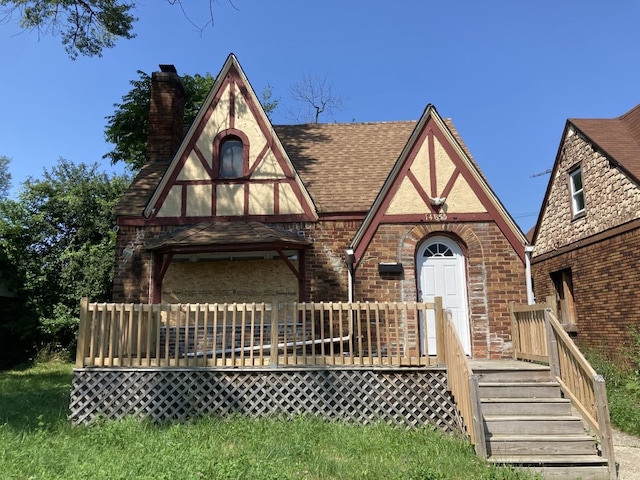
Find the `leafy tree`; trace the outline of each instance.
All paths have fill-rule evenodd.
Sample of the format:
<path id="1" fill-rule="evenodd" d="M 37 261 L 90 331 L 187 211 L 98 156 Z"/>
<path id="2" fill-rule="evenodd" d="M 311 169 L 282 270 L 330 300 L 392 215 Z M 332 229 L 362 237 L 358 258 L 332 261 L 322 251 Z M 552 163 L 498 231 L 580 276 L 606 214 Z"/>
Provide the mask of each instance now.
<path id="1" fill-rule="evenodd" d="M 0 22 L 6 23 L 18 16 L 20 26 L 27 30 L 37 30 L 39 35 L 60 35 L 62 42 L 70 58 L 75 59 L 78 55 L 93 56 L 101 56 L 104 48 L 114 48 L 117 39 L 134 39 L 133 26 L 138 19 L 131 13 L 139 2 L 132 0 L 0 0 Z M 187 12 L 181 0 L 166 0 L 168 4 L 178 6 L 189 23 L 201 31 L 213 23 L 213 0 L 209 0 L 209 13 L 204 19 L 204 23 L 199 26 Z M 198 15 L 199 20 L 203 17 Z"/>
<path id="2" fill-rule="evenodd" d="M 8 169 L 9 165 L 11 159 L 5 156 L 0 156 L 0 200 L 7 196 L 11 185 L 11 175 Z"/>
<path id="3" fill-rule="evenodd" d="M 146 161 L 146 145 L 149 127 L 148 120 L 150 104 L 151 76 L 142 71 L 137 70 L 139 78 L 130 82 L 132 89 L 122 97 L 122 102 L 114 104 L 115 114 L 106 117 L 108 122 L 105 128 L 105 136 L 107 141 L 114 144 L 116 148 L 102 157 L 110 159 L 112 164 L 122 161 L 134 172 L 140 169 Z M 208 73 L 204 75 L 185 75 L 181 77 L 184 84 L 186 93 L 185 112 L 185 121 L 191 124 L 214 82 L 212 75 Z"/>
<path id="4" fill-rule="evenodd" d="M 148 133 L 148 119 L 150 104 L 151 76 L 142 71 L 137 70 L 139 78 L 130 82 L 132 89 L 122 97 L 122 102 L 114 104 L 115 114 L 106 117 L 105 137 L 107 141 L 115 145 L 114 149 L 102 157 L 110 159 L 111 163 L 124 162 L 132 172 L 138 171 L 146 161 L 146 145 Z M 192 76 L 188 75 L 180 76 L 185 86 L 186 96 L 184 119 L 185 124 L 191 124 L 207 96 L 214 82 L 214 78 L 209 72 L 204 75 L 196 74 Z M 279 99 L 273 97 L 273 88 L 268 84 L 262 93 L 262 103 L 266 113 L 270 115 L 278 105 Z"/>
<path id="5" fill-rule="evenodd" d="M 33 349 L 51 346 L 56 349 L 72 349 L 76 330 L 79 298 L 90 295 L 97 301 L 107 301 L 111 296 L 115 241 L 113 208 L 129 184 L 128 176 L 110 176 L 98 170 L 98 165 L 74 164 L 61 158 L 51 170 L 45 170 L 41 180 L 30 179 L 25 182 L 17 200 L 0 201 L 0 249 L 5 252 L 5 262 L 12 267 L 6 280 L 9 288 L 25 301 L 25 315 L 21 318 L 10 318 L 4 328 L 10 332 L 20 331 L 29 345 L 26 353 L 31 353 Z M 0 333 L 0 338 L 10 343 L 12 337 Z M 30 326 L 26 331 L 17 327 L 22 324 Z"/>
<path id="6" fill-rule="evenodd" d="M 63 44 L 69 56 L 74 59 L 80 54 L 88 56 L 101 55 L 104 48 L 113 48 L 118 38 L 130 39 L 134 37 L 133 24 L 138 19 L 130 13 L 135 8 L 135 2 L 124 0 L 0 0 L 0 6 L 5 7 L 3 11 L 5 20 L 11 19 L 14 15 L 19 16 L 20 27 L 29 30 L 37 30 L 40 35 L 45 34 L 60 35 Z"/>

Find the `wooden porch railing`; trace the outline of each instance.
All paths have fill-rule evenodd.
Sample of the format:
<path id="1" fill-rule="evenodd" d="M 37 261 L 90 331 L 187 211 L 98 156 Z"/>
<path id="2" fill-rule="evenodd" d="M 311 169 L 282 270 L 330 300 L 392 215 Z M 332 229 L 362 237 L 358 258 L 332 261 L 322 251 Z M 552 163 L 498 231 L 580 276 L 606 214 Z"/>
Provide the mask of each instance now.
<path id="1" fill-rule="evenodd" d="M 445 311 L 443 320 L 444 334 L 444 354 L 447 371 L 447 386 L 453 397 L 466 427 L 469 438 L 479 456 L 483 458 L 487 457 L 484 429 L 480 407 L 479 380 L 474 374 L 469 360 L 466 355 L 461 341 L 458 335 L 449 311 Z"/>
<path id="2" fill-rule="evenodd" d="M 610 472 L 615 472 L 615 462 L 609 410 L 605 383 L 603 377 L 597 374 L 562 326 L 550 307 L 545 304 L 518 306 L 511 304 L 512 327 L 515 358 L 531 360 L 549 364 L 552 377 L 559 383 L 564 394 L 580 412 L 593 431 L 600 439 L 603 457 L 608 460 Z"/>
<path id="3" fill-rule="evenodd" d="M 429 310 L 435 310 L 435 318 L 443 318 L 436 310 L 436 303 L 397 302 L 373 303 L 300 303 L 204 304 L 136 304 L 90 303 L 86 298 L 81 300 L 81 308 L 76 367 L 157 367 L 168 366 L 191 367 L 247 367 L 317 365 L 363 366 L 414 366 L 436 364 L 437 360 L 427 352 L 419 352 L 420 338 L 419 325 Z"/>

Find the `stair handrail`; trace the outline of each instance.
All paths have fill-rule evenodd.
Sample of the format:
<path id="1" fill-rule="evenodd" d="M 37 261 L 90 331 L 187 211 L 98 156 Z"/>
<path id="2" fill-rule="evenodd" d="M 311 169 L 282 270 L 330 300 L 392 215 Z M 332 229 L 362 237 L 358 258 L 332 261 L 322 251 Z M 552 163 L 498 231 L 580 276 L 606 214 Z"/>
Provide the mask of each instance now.
<path id="1" fill-rule="evenodd" d="M 610 478 L 615 479 L 616 473 L 612 431 L 610 420 L 610 415 L 604 378 L 596 372 L 565 330 L 551 309 L 547 307 L 544 311 L 544 315 L 548 341 L 549 363 L 552 377 L 557 381 L 563 392 L 571 401 L 574 406 L 582 415 L 600 441 L 603 457 L 608 461 Z"/>
<path id="2" fill-rule="evenodd" d="M 465 426 L 471 442 L 474 446 L 477 455 L 483 458 L 487 458 L 487 454 L 480 402 L 479 383 L 478 376 L 474 375 L 470 362 L 466 355 L 461 341 L 452 320 L 452 316 L 450 310 L 445 310 L 443 322 L 445 359 L 447 374 L 447 387 L 453 396 Z"/>

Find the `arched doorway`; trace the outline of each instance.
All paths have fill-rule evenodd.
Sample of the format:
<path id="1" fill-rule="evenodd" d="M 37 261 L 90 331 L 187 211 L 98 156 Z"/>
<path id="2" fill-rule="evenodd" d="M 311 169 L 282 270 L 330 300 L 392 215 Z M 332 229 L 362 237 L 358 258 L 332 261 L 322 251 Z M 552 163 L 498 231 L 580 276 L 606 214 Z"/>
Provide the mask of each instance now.
<path id="1" fill-rule="evenodd" d="M 467 291 L 464 256 L 462 250 L 452 239 L 442 236 L 428 238 L 418 249 L 416 261 L 418 284 L 418 297 L 420 301 L 431 302 L 439 295 L 443 300 L 443 308 L 451 310 L 453 322 L 456 328 L 466 354 L 471 355 L 470 329 L 468 315 Z M 427 335 L 424 334 L 424 328 L 421 329 L 421 346 L 423 350 L 428 346 L 429 354 L 434 354 L 436 350 L 435 323 L 433 312 L 429 312 L 427 319 Z"/>

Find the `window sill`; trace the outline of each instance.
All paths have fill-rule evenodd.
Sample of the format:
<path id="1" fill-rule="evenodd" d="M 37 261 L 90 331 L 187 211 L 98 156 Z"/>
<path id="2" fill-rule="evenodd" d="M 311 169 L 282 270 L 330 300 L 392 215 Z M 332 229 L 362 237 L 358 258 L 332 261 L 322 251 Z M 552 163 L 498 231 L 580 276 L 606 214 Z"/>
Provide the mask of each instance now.
<path id="1" fill-rule="evenodd" d="M 572 220 L 570 221 L 575 221 L 584 218 L 586 215 L 586 211 L 583 210 L 583 211 L 577 214 L 573 215 Z"/>

